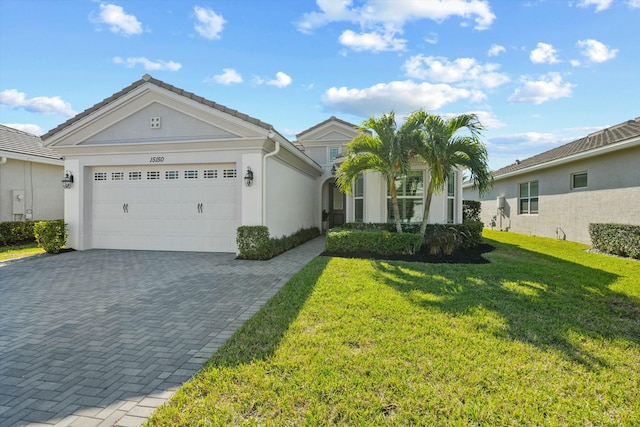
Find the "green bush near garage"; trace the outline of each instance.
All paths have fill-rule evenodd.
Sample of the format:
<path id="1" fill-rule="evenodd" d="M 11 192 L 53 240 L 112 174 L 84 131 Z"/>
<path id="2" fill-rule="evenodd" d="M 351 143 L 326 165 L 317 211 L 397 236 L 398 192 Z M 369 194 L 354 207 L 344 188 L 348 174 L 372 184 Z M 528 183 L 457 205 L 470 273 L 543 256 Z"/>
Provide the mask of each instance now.
<path id="1" fill-rule="evenodd" d="M 237 229 L 237 236 L 236 241 L 238 248 L 238 258 L 250 260 L 268 260 L 299 245 L 320 235 L 320 230 L 316 227 L 302 229 L 291 235 L 278 238 L 271 238 L 267 226 L 242 226 Z"/>
<path id="2" fill-rule="evenodd" d="M 13 221 L 11 222 L 0 222 L 0 246 L 5 246 L 35 242 L 34 229 L 35 221 Z"/>
<path id="3" fill-rule="evenodd" d="M 65 246 L 68 235 L 67 225 L 64 222 L 64 220 L 53 220 L 49 221 L 39 221 L 34 224 L 33 231 L 38 245 L 44 249 L 48 253 L 59 253 L 61 249 Z"/>
<path id="4" fill-rule="evenodd" d="M 631 257 L 636 259 L 640 259 L 640 226 L 636 225 L 601 223 L 591 223 L 589 226 L 589 231 L 593 247 L 598 250 L 606 253 L 621 256 Z"/>

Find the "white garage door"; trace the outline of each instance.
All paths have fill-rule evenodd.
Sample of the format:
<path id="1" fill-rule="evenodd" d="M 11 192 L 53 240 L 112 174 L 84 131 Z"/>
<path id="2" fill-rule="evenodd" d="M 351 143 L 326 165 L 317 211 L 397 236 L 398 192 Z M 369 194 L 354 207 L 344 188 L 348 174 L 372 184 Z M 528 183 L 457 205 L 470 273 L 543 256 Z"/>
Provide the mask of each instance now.
<path id="1" fill-rule="evenodd" d="M 93 248 L 156 250 L 236 252 L 235 238 L 236 229 L 239 225 L 236 198 L 238 180 L 236 166 L 232 163 L 211 165 L 182 165 L 103 167 L 93 168 L 92 230 Z"/>

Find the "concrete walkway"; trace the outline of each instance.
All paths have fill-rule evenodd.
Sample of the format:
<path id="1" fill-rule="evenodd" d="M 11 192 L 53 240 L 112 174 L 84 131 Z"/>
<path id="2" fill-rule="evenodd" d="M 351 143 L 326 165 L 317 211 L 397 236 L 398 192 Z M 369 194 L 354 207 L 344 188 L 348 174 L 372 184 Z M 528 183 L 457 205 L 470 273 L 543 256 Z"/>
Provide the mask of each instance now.
<path id="1" fill-rule="evenodd" d="M 298 270 L 324 250 L 324 238 L 317 238 L 269 261 L 240 261 L 232 254 L 140 251 L 95 250 L 40 256 L 0 264 L 0 426 L 47 425 L 74 426 L 138 426 L 201 367 L 206 360 L 248 319 L 252 317 Z"/>

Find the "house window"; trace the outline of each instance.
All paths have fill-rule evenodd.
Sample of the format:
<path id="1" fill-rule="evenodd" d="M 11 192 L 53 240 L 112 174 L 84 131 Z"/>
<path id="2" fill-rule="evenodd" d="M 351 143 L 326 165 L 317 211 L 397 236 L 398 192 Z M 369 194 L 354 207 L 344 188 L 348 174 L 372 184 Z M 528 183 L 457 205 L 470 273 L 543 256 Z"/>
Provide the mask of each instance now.
<path id="1" fill-rule="evenodd" d="M 112 181 L 117 181 L 124 180 L 124 172 L 113 172 L 112 171 L 111 176 Z"/>
<path id="2" fill-rule="evenodd" d="M 208 170 L 204 170 L 203 173 L 203 178 L 206 179 L 216 179 L 218 175 L 217 173 L 218 171 L 214 169 L 210 169 Z"/>
<path id="3" fill-rule="evenodd" d="M 107 173 L 105 172 L 95 172 L 94 175 L 94 181 L 106 181 L 107 179 Z"/>
<path id="4" fill-rule="evenodd" d="M 339 147 L 330 147 L 329 150 L 329 164 L 333 164 L 335 160 L 338 156 L 340 154 L 339 151 L 340 151 Z"/>
<path id="5" fill-rule="evenodd" d="M 165 171 L 165 179 L 170 180 L 174 180 L 179 178 L 179 174 L 177 170 L 167 170 L 169 171 Z"/>
<path id="6" fill-rule="evenodd" d="M 235 169 L 224 169 L 223 172 L 223 178 L 236 178 L 237 174 L 237 170 Z"/>
<path id="7" fill-rule="evenodd" d="M 571 175 L 571 189 L 586 188 L 587 186 L 587 172 L 582 172 L 578 173 L 575 173 Z"/>
<path id="8" fill-rule="evenodd" d="M 447 182 L 447 223 L 453 224 L 455 220 L 455 198 L 456 176 L 456 172 L 451 172 L 448 177 Z"/>
<path id="9" fill-rule="evenodd" d="M 198 171 L 196 170 L 185 170 L 184 173 L 184 178 L 187 179 L 197 179 L 198 175 Z"/>
<path id="10" fill-rule="evenodd" d="M 422 171 L 412 171 L 405 176 L 397 177 L 395 181 L 395 185 L 401 222 L 422 222 L 424 208 L 423 204 L 424 188 L 424 177 Z M 392 202 L 388 188 L 387 197 L 387 217 L 390 222 L 394 221 Z"/>
<path id="11" fill-rule="evenodd" d="M 532 182 L 522 183 L 519 186 L 519 214 L 538 214 L 538 181 L 530 181 Z"/>
<path id="12" fill-rule="evenodd" d="M 355 182 L 354 187 L 354 197 L 355 211 L 354 222 L 363 222 L 364 214 L 364 182 L 363 175 L 359 174 Z"/>

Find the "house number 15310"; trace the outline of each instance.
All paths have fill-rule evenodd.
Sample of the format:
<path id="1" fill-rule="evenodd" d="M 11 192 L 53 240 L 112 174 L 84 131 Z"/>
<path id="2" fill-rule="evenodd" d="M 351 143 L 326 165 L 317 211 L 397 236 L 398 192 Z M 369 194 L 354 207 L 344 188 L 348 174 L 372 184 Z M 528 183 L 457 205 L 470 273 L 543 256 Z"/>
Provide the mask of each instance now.
<path id="1" fill-rule="evenodd" d="M 150 163 L 160 163 L 164 162 L 164 157 L 151 157 L 150 159 Z"/>

